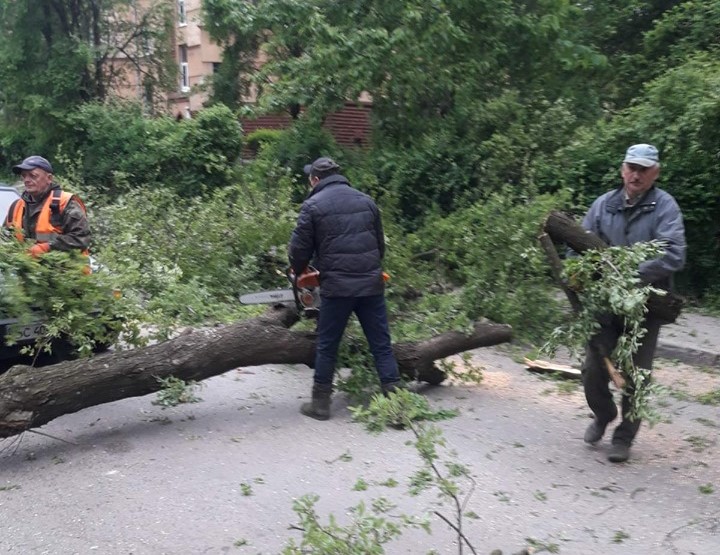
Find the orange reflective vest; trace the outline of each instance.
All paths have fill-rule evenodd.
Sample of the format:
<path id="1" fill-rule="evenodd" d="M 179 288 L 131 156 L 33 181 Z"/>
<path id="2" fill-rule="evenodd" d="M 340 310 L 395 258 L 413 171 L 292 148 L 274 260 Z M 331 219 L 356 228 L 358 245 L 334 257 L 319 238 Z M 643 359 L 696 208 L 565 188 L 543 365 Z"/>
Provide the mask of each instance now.
<path id="1" fill-rule="evenodd" d="M 62 234 L 61 217 L 69 201 L 74 198 L 85 212 L 86 210 L 84 204 L 77 196 L 59 189 L 53 189 L 46 199 L 40 211 L 35 229 L 35 240 L 40 243 L 48 243 L 54 238 Z M 21 242 L 25 240 L 24 219 L 26 204 L 23 199 L 16 199 L 9 209 L 6 221 L 6 225 L 14 230 L 15 237 Z M 82 254 L 89 255 L 89 250 L 83 250 Z"/>

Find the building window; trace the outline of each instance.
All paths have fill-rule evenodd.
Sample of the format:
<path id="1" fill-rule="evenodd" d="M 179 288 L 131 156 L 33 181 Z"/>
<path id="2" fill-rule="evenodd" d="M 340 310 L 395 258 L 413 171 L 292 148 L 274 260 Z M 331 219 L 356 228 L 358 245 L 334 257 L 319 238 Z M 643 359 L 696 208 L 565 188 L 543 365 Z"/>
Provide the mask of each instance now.
<path id="1" fill-rule="evenodd" d="M 180 83 L 182 92 L 188 92 L 190 89 L 190 81 L 188 61 L 187 50 L 187 45 L 180 45 L 179 48 L 180 74 Z"/>
<path id="2" fill-rule="evenodd" d="M 187 25 L 187 17 L 185 4 L 185 0 L 177 0 L 178 21 L 179 25 Z"/>

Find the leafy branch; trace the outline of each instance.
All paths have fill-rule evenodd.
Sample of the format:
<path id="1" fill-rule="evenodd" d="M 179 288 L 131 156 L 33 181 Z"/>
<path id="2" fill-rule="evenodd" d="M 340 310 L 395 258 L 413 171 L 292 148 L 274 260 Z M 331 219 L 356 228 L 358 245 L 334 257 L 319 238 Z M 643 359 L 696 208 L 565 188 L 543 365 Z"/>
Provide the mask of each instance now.
<path id="1" fill-rule="evenodd" d="M 438 488 L 440 497 L 451 502 L 455 509 L 452 519 L 437 511 L 432 512 L 455 531 L 458 541 L 458 554 L 462 555 L 466 545 L 473 554 L 477 553 L 473 545 L 463 531 L 463 520 L 466 508 L 475 488 L 475 482 L 467 467 L 453 460 L 445 461 L 445 471 L 441 470 L 439 449 L 447 446 L 441 431 L 437 426 L 425 426 L 422 421 L 437 421 L 455 416 L 458 412 L 443 410 L 433 411 L 424 397 L 406 390 L 401 390 L 387 397 L 375 396 L 367 409 L 360 407 L 351 409 L 355 420 L 364 423 L 368 431 L 377 432 L 388 427 L 400 427 L 410 430 L 415 437 L 414 445 L 424 464 L 411 478 L 410 495 L 416 495 L 432 487 Z M 463 496 L 457 479 L 462 479 L 470 482 L 469 491 Z M 453 451 L 449 454 L 454 458 L 457 454 Z"/>
<path id="2" fill-rule="evenodd" d="M 600 327 L 599 318 L 610 315 L 622 320 L 623 330 L 612 353 L 600 353 L 623 374 L 628 377 L 635 390 L 631 397 L 630 419 L 647 419 L 651 424 L 659 421 L 659 415 L 650 406 L 650 397 L 659 391 L 659 386 L 651 382 L 650 370 L 636 366 L 632 358 L 638 350 L 647 331 L 644 325 L 647 312 L 647 301 L 651 294 L 664 295 L 665 291 L 642 282 L 637 269 L 642 262 L 658 258 L 664 250 L 661 241 L 642 242 L 628 247 L 611 247 L 600 250 L 588 250 L 580 257 L 572 257 L 565 261 L 563 277 L 578 296 L 581 305 L 570 320 L 555 329 L 542 350 L 551 355 L 562 345 L 570 349 L 572 353 L 577 355 L 582 347 L 590 343 Z M 627 384 L 623 389 L 623 394 L 627 396 Z"/>

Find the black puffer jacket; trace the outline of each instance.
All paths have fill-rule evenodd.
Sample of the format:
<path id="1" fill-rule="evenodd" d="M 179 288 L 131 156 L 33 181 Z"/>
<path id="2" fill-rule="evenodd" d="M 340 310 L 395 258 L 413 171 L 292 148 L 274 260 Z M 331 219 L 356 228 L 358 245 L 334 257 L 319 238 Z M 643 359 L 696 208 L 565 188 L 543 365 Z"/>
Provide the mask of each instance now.
<path id="1" fill-rule="evenodd" d="M 381 218 L 375 202 L 367 195 L 351 187 L 347 179 L 343 175 L 335 174 L 322 179 L 311 191 L 301 208 L 296 227 L 292 234 L 289 247 L 290 264 L 297 275 L 311 262 L 320 271 L 321 295 L 328 297 L 357 297 L 381 294 L 384 290 L 381 265 L 385 247 Z"/>

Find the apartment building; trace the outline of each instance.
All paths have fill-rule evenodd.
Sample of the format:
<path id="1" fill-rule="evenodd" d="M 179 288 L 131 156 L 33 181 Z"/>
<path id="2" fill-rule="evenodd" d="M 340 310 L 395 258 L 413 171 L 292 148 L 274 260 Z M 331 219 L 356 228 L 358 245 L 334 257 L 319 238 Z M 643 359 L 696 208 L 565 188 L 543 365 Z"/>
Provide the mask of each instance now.
<path id="1" fill-rule="evenodd" d="M 204 87 L 207 78 L 216 72 L 222 58 L 222 48 L 212 41 L 204 27 L 202 16 L 202 0 L 175 0 L 176 5 L 175 20 L 174 48 L 179 70 L 179 80 L 177 90 L 168 96 L 169 109 L 177 116 L 188 117 L 193 113 L 201 109 L 209 96 Z"/>

